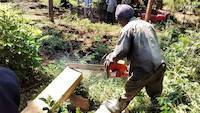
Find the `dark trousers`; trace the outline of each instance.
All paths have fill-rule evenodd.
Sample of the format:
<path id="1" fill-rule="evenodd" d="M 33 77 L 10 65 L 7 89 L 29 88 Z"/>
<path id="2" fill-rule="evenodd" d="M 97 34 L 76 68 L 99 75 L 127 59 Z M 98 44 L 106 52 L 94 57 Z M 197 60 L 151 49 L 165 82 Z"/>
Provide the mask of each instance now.
<path id="1" fill-rule="evenodd" d="M 113 24 L 115 21 L 115 17 L 114 13 L 108 12 L 107 13 L 107 23 L 109 23 Z"/>
<path id="2" fill-rule="evenodd" d="M 152 102 L 153 104 L 156 99 L 156 97 L 158 97 L 161 95 L 163 87 L 163 79 L 166 66 L 165 63 L 162 63 L 157 70 L 153 73 L 145 73 L 141 70 L 139 69 L 135 70 L 135 72 L 131 73 L 131 75 L 128 79 L 125 85 L 125 93 L 118 99 L 117 103 L 113 103 L 108 101 L 109 102 L 105 102 L 105 105 L 108 110 L 112 113 L 121 113 L 128 105 L 133 98 L 140 92 L 143 87 L 145 87 L 148 95 L 151 97 Z"/>
<path id="3" fill-rule="evenodd" d="M 144 74 L 144 77 L 145 78 L 139 78 L 136 76 L 143 76 L 143 75 L 135 75 L 140 73 L 138 73 L 134 74 L 134 73 L 130 76 L 125 85 L 125 93 L 121 96 L 119 100 L 120 106 L 120 110 L 122 111 L 127 107 L 129 103 L 141 90 L 144 86 L 146 89 L 147 93 L 151 99 L 152 102 L 155 101 L 156 97 L 159 97 L 161 95 L 163 87 L 163 79 L 166 66 L 166 64 L 164 63 L 162 64 L 161 64 L 155 73 L 149 73 L 149 75 L 145 76 Z"/>

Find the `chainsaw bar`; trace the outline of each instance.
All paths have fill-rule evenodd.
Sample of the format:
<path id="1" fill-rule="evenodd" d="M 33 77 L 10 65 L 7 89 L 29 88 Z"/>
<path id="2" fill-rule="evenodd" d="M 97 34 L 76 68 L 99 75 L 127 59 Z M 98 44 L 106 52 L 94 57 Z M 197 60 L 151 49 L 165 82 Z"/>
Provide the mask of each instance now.
<path id="1" fill-rule="evenodd" d="M 70 64 L 67 66 L 74 69 L 78 69 L 89 70 L 100 71 L 104 71 L 105 70 L 105 66 L 104 65 L 96 64 L 84 64 L 72 63 L 74 64 Z"/>

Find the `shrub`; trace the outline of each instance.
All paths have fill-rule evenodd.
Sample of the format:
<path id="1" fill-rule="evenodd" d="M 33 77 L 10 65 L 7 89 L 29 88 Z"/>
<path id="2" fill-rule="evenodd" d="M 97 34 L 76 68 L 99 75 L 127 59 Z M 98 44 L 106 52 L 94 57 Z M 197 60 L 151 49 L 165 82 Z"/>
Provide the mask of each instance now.
<path id="1" fill-rule="evenodd" d="M 199 107 L 197 107 L 199 102 L 199 96 L 197 96 L 199 92 L 199 78 L 198 74 L 200 57 L 199 56 L 199 49 L 200 45 L 199 38 L 199 33 L 194 31 L 189 30 L 185 30 L 178 28 L 177 24 L 175 28 L 170 27 L 159 33 L 158 34 L 160 41 L 162 50 L 164 50 L 164 52 L 163 53 L 166 59 L 165 59 L 168 65 L 168 68 L 165 74 L 166 74 L 164 81 L 163 95 L 164 96 L 157 99 L 159 99 L 159 103 L 161 106 L 161 110 L 163 113 L 168 112 L 190 112 L 199 111 Z"/>
<path id="2" fill-rule="evenodd" d="M 70 51 L 70 47 L 71 48 L 69 44 L 70 43 L 65 42 L 62 38 L 54 35 L 47 35 L 45 36 L 40 39 L 41 45 L 39 49 L 41 54 L 43 54 L 43 55 L 51 57 L 57 53 L 62 52 Z"/>
<path id="3" fill-rule="evenodd" d="M 22 80 L 29 76 L 33 74 L 33 70 L 37 67 L 40 66 L 40 58 L 38 54 L 38 49 L 39 45 L 36 41 L 37 38 L 39 38 L 41 33 L 40 30 L 34 28 L 30 25 L 29 25 L 27 20 L 26 20 L 20 16 L 16 16 L 18 15 L 11 9 L 2 9 L 5 7 L 1 7 L 0 10 L 0 35 L 1 33 L 0 40 L 0 65 L 8 67 L 12 69 L 17 73 L 18 77 Z"/>
<path id="4" fill-rule="evenodd" d="M 164 2 L 165 6 L 172 10 L 173 11 L 185 11 L 183 12 L 188 11 L 192 11 L 194 13 L 198 14 L 199 12 L 199 8 L 200 4 L 198 0 L 164 0 Z"/>

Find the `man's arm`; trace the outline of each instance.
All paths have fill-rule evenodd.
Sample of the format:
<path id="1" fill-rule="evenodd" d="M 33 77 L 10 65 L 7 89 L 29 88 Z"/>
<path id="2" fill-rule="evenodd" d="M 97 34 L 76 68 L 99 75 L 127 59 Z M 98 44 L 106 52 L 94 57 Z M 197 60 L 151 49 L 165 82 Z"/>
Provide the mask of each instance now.
<path id="1" fill-rule="evenodd" d="M 118 43 L 115 48 L 114 51 L 107 56 L 106 60 L 109 60 L 111 62 L 117 62 L 117 61 L 126 57 L 127 57 L 128 54 L 130 50 L 131 43 L 131 39 L 132 37 L 128 31 L 124 32 L 122 32 L 119 40 Z"/>

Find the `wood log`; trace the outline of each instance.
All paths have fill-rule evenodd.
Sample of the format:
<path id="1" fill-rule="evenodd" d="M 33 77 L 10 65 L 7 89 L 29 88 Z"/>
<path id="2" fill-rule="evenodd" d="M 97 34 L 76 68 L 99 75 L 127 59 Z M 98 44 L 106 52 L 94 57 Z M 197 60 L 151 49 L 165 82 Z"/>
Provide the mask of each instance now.
<path id="1" fill-rule="evenodd" d="M 57 108 L 58 105 L 70 97 L 70 96 L 73 92 L 76 87 L 80 82 L 82 78 L 82 73 L 79 72 L 67 67 L 68 68 L 65 68 L 63 72 L 50 83 L 33 101 L 28 104 L 28 106 L 20 113 L 47 113 L 47 111 L 43 111 L 43 107 L 44 109 L 45 107 L 49 108 L 48 104 L 41 100 L 40 98 L 44 98 L 46 99 L 50 96 L 55 103 L 52 108 L 54 109 Z"/>

